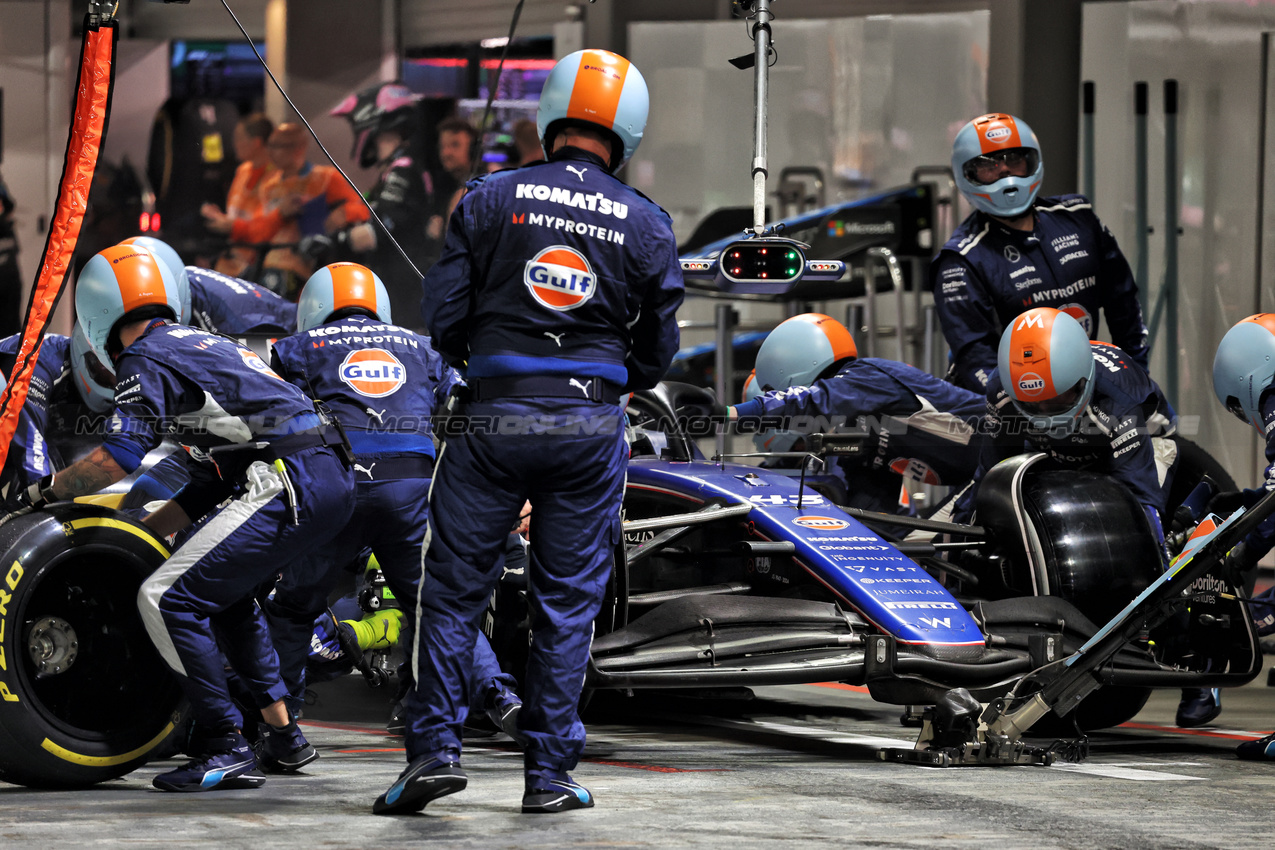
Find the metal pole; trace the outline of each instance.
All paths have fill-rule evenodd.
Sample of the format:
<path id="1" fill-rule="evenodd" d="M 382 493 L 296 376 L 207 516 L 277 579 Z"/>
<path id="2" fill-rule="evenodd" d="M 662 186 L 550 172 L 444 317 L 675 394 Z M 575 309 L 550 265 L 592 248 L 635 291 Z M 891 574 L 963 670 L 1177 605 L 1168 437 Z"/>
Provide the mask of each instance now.
<path id="1" fill-rule="evenodd" d="M 716 374 L 715 389 L 718 401 L 724 404 L 738 403 L 738 399 L 733 398 L 733 331 L 737 318 L 734 308 L 729 302 L 715 305 L 716 342 L 715 363 Z M 719 455 L 726 451 L 726 430 L 724 426 L 716 435 L 716 446 Z"/>
<path id="2" fill-rule="evenodd" d="M 1147 134 L 1148 84 L 1144 82 L 1135 82 L 1135 236 L 1137 255 L 1135 275 L 1142 312 L 1146 317 L 1149 313 L 1149 260 L 1148 256 L 1150 227 L 1148 217 L 1148 141 Z"/>
<path id="3" fill-rule="evenodd" d="M 1164 80 L 1165 148 L 1165 266 L 1162 291 L 1166 304 L 1166 390 L 1170 403 L 1176 406 L 1178 402 L 1179 374 L 1178 313 L 1178 217 L 1179 195 L 1177 160 L 1177 134 L 1178 84 L 1176 80 Z"/>
<path id="4" fill-rule="evenodd" d="M 1256 216 L 1255 286 L 1253 296 L 1253 313 L 1261 312 L 1261 302 L 1265 233 L 1265 199 L 1264 194 L 1266 171 L 1266 147 L 1269 130 L 1267 112 L 1272 36 L 1271 32 L 1263 32 L 1261 40 L 1262 47 L 1260 92 L 1258 104 L 1259 126 L 1257 152 L 1256 189 L 1257 193 Z"/>
<path id="5" fill-rule="evenodd" d="M 755 22 L 753 28 L 755 47 L 755 108 L 753 176 L 753 208 L 754 230 L 759 236 L 764 230 L 765 223 L 767 164 L 767 102 L 769 59 L 771 40 L 770 22 L 773 18 L 770 9 L 770 0 L 755 0 Z"/>
<path id="6" fill-rule="evenodd" d="M 1083 87 L 1082 148 L 1082 153 L 1084 173 L 1084 185 L 1083 192 L 1092 202 L 1094 198 L 1095 186 L 1095 130 L 1094 126 L 1095 96 L 1095 84 L 1091 81 L 1084 81 Z"/>

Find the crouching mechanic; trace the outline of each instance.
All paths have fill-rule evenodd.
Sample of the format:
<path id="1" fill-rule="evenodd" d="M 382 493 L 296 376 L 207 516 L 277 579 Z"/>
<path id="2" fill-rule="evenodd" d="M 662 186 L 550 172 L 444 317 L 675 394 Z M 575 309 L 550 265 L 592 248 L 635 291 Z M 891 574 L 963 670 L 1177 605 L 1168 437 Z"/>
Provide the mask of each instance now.
<path id="1" fill-rule="evenodd" d="M 624 58 L 603 50 L 584 50 L 560 59 L 544 82 L 537 123 L 549 161 L 476 179 L 450 219 L 443 256 L 425 277 L 422 312 L 436 348 L 452 365 L 466 363 L 470 397 L 460 411 L 465 428 L 449 429 L 434 473 L 415 659 L 415 689 L 408 694 L 407 769 L 375 803 L 375 813 L 418 812 L 432 799 L 461 790 L 468 780 L 460 766 L 461 722 L 468 694 L 478 617 L 500 576 L 501 555 L 525 501 L 533 506 L 528 580 L 532 635 L 519 726 L 526 737 L 524 813 L 552 812 L 593 806 L 592 794 L 569 777 L 583 750 L 586 733 L 577 713 L 595 617 L 600 609 L 614 548 L 621 538 L 620 510 L 627 455 L 619 398 L 626 391 L 655 386 L 678 348 L 676 314 L 684 288 L 668 214 L 611 175 L 635 151 L 644 128 L 649 102 L 642 74 Z"/>
<path id="2" fill-rule="evenodd" d="M 356 503 L 350 523 L 322 550 L 284 574 L 264 606 L 279 655 L 283 679 L 298 706 L 304 695 L 304 674 L 315 621 L 326 609 L 328 596 L 347 566 L 365 548 L 371 548 L 394 596 L 408 606 L 416 599 L 428 516 L 428 493 L 435 455 L 429 420 L 437 405 L 444 404 L 460 377 L 432 348 L 428 339 L 391 323 L 390 298 L 381 280 L 365 266 L 347 262 L 331 264 L 317 271 L 304 286 L 298 304 L 298 334 L 275 342 L 271 366 L 283 377 L 328 407 L 345 432 L 355 455 Z M 517 736 L 516 719 L 521 703 L 513 692 L 514 678 L 502 672 L 486 637 L 480 631 L 475 642 L 472 711 L 485 713 L 508 733 Z M 410 618 L 399 641 L 410 648 Z"/>
<path id="3" fill-rule="evenodd" d="M 1241 502 L 1250 507 L 1275 487 L 1275 313 L 1261 313 L 1244 319 L 1229 330 L 1219 345 L 1213 366 L 1213 387 L 1220 402 L 1242 421 L 1255 427 L 1265 441 L 1268 464 L 1261 487 L 1241 491 Z M 1227 565 L 1239 586 L 1250 585 L 1258 562 L 1275 545 L 1275 518 L 1268 518 L 1227 554 Z M 1275 761 L 1275 733 L 1254 741 L 1246 741 L 1237 746 L 1236 754 L 1241 759 Z M 1251 607 L 1260 635 L 1275 634 L 1275 587 L 1256 597 L 1268 604 Z"/>
<path id="4" fill-rule="evenodd" d="M 206 735 L 202 752 L 185 766 L 156 776 L 154 786 L 167 791 L 198 791 L 221 787 L 259 787 L 265 780 L 241 731 L 245 720 L 229 698 L 222 654 L 260 702 L 267 755 L 284 767 L 299 767 L 316 756 L 283 705 L 285 693 L 265 619 L 252 596 L 253 590 L 277 571 L 327 543 L 347 523 L 353 508 L 353 472 L 334 448 L 341 448 L 340 435 L 328 427 L 307 396 L 272 372 L 256 354 L 230 340 L 176 324 L 181 302 L 169 269 L 145 248 L 122 244 L 99 253 L 87 263 L 76 287 L 77 323 L 101 369 L 117 377 L 113 421 L 102 446 L 82 460 L 29 488 L 25 496 L 31 506 L 93 493 L 127 475 L 166 434 L 189 447 L 192 481 L 145 521 L 159 537 L 174 533 L 230 497 L 234 498 L 194 534 L 142 585 L 138 599 L 143 621 L 161 656 L 179 675 L 197 724 Z"/>
<path id="5" fill-rule="evenodd" d="M 786 429 L 831 428 L 839 420 L 838 432 L 862 433 L 865 443 L 862 457 L 840 457 L 852 506 L 893 513 L 899 507 L 900 476 L 926 484 L 962 486 L 972 478 L 979 456 L 978 426 L 986 409 L 983 398 L 903 363 L 875 358 L 858 358 L 853 338 L 843 325 L 825 314 L 807 313 L 786 320 L 767 336 L 756 356 L 756 380 L 764 394 L 729 409 L 730 420 L 784 417 Z"/>

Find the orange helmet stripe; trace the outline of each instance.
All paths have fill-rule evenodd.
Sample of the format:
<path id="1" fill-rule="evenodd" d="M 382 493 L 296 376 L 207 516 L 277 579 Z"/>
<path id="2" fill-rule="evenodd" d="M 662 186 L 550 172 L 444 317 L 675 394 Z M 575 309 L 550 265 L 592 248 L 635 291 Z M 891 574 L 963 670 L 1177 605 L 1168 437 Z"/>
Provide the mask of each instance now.
<path id="1" fill-rule="evenodd" d="M 1241 320 L 1243 322 L 1250 322 L 1258 324 L 1265 328 L 1275 336 L 1275 313 L 1258 313 Z"/>
<path id="2" fill-rule="evenodd" d="M 824 314 L 814 313 L 806 313 L 794 318 L 808 322 L 817 326 L 827 338 L 832 348 L 834 361 L 857 356 L 857 347 L 852 336 L 846 327 L 835 319 Z"/>
<path id="3" fill-rule="evenodd" d="M 120 244 L 99 252 L 111 265 L 120 293 L 125 314 L 139 307 L 156 304 L 168 305 L 168 298 L 158 260 L 150 251 L 128 244 Z"/>
<path id="4" fill-rule="evenodd" d="M 1006 149 L 1021 147 L 1022 143 L 1014 116 L 1002 113 L 991 113 L 979 117 L 973 120 L 981 151 L 984 154 Z M 988 131 L 992 131 L 993 138 L 988 138 Z M 1003 132 L 1007 129 L 1008 133 Z"/>
<path id="5" fill-rule="evenodd" d="M 621 95 L 630 64 L 626 59 L 610 52 L 598 50 L 586 50 L 581 58 L 567 110 L 567 118 L 598 124 L 608 128 L 613 126 Z"/>
<path id="6" fill-rule="evenodd" d="M 333 311 L 354 307 L 364 308 L 373 313 L 378 313 L 377 294 L 374 278 L 370 270 L 358 263 L 333 263 L 327 267 L 331 275 L 333 290 Z"/>
<path id="7" fill-rule="evenodd" d="M 1010 372 L 1008 383 L 1013 387 L 1012 394 L 1021 401 L 1041 401 L 1055 398 L 1059 393 L 1053 384 L 1051 364 L 1048 358 L 1054 323 L 1058 311 L 1052 308 L 1034 308 L 1015 318 L 1011 334 L 1009 358 Z"/>

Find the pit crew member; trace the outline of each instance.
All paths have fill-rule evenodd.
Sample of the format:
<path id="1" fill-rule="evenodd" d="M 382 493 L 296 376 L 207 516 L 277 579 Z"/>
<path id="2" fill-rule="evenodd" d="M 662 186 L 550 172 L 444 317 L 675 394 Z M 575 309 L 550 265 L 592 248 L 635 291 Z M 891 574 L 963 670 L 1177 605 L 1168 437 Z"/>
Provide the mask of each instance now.
<path id="1" fill-rule="evenodd" d="M 1112 234 L 1095 216 L 1090 200 L 1080 195 L 1036 198 L 1045 173 L 1039 141 L 1024 121 L 1007 114 L 993 113 L 973 119 L 958 132 L 953 146 L 952 167 L 956 184 L 975 210 L 958 228 L 931 263 L 931 284 L 942 329 L 952 353 L 951 380 L 967 389 L 985 393 L 997 361 L 998 340 L 1013 318 L 1031 307 L 1046 306 L 1065 311 L 1079 322 L 1091 339 L 1097 339 L 1100 310 L 1105 317 L 1112 341 L 1126 353 L 1126 360 L 1148 369 L 1148 341 L 1132 273 Z"/>
<path id="2" fill-rule="evenodd" d="M 408 695 L 407 769 L 374 804 L 375 813 L 417 812 L 432 799 L 461 790 L 468 780 L 460 766 L 461 722 L 469 688 L 476 621 L 498 579 L 506 539 L 526 501 L 533 506 L 528 583 L 532 636 L 519 725 L 526 738 L 523 813 L 544 813 L 593 806 L 593 795 L 569 776 L 581 756 L 586 734 L 577 713 L 594 619 L 600 608 L 614 545 L 621 540 L 620 508 L 627 455 L 619 398 L 626 391 L 652 387 L 660 380 L 678 346 L 675 313 L 683 298 L 683 285 L 670 218 L 660 207 L 611 176 L 635 151 L 645 126 L 649 99 L 642 74 L 623 57 L 604 50 L 583 50 L 561 59 L 548 74 L 539 105 L 538 126 L 549 161 L 475 179 L 450 219 L 443 255 L 424 280 L 422 312 L 436 348 L 453 365 L 466 364 L 470 398 L 461 408 L 461 427 L 447 433 L 430 497 L 430 535 L 420 592 L 415 687 Z"/>
<path id="3" fill-rule="evenodd" d="M 266 753 L 281 767 L 294 770 L 316 757 L 283 704 L 285 692 L 265 621 L 251 594 L 270 575 L 325 544 L 348 521 L 353 507 L 353 471 L 333 447 L 341 448 L 340 435 L 325 423 L 309 398 L 275 374 L 254 353 L 226 338 L 176 324 L 182 301 L 169 269 L 146 248 L 120 244 L 98 254 L 87 263 L 76 288 L 77 325 L 100 369 L 116 377 L 115 412 L 103 445 L 79 461 L 27 488 L 24 500 L 32 507 L 95 492 L 127 475 L 166 434 L 191 447 L 191 482 L 145 521 L 159 537 L 174 533 L 229 498 L 230 502 L 184 542 L 142 586 L 138 600 L 143 622 L 162 657 L 179 675 L 197 723 L 206 734 L 202 752 L 188 764 L 155 777 L 154 785 L 165 791 L 200 791 L 220 787 L 259 787 L 265 780 L 241 731 L 245 719 L 229 698 L 221 653 L 260 701 Z"/>
<path id="4" fill-rule="evenodd" d="M 980 440 L 977 427 L 985 411 L 983 397 L 952 385 L 904 363 L 876 358 L 859 358 L 852 336 L 842 324 L 824 314 L 806 313 L 783 321 L 763 342 L 756 359 L 756 379 L 764 394 L 729 409 L 731 420 L 783 417 L 787 422 L 785 429 L 831 428 L 837 421 L 845 424 L 837 430 L 862 429 L 865 441 L 864 458 L 840 457 L 851 506 L 890 512 L 898 511 L 900 476 L 926 484 L 964 486 L 972 477 L 978 461 Z"/>
<path id="5" fill-rule="evenodd" d="M 285 573 L 264 606 L 279 655 L 283 679 L 297 706 L 303 701 L 305 668 L 315 621 L 326 609 L 328 596 L 345 569 L 365 547 L 371 549 L 395 598 L 410 606 L 416 598 L 428 515 L 427 496 L 436 454 L 429 423 L 436 406 L 445 402 L 460 377 L 432 348 L 428 339 L 391 323 L 392 309 L 384 283 L 366 267 L 352 263 L 333 263 L 317 271 L 306 283 L 298 303 L 298 333 L 273 344 L 272 369 L 303 391 L 324 404 L 344 429 L 355 455 L 356 505 L 350 522 L 325 549 L 312 555 L 313 566 Z M 513 692 L 514 678 L 502 672 L 486 637 L 479 632 L 474 649 L 473 712 L 486 712 L 498 724 L 502 717 L 512 735 L 521 702 Z M 411 619 L 400 638 L 401 645 L 410 646 Z"/>

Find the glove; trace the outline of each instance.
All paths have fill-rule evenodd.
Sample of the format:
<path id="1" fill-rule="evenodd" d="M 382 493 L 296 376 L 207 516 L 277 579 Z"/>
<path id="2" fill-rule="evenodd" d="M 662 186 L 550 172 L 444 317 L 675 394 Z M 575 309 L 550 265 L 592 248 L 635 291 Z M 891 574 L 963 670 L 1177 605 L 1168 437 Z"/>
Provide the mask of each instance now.
<path id="1" fill-rule="evenodd" d="M 1223 563 L 1223 575 L 1234 587 L 1243 588 L 1248 587 L 1261 555 L 1245 542 L 1241 541 L 1228 552 Z"/>
<path id="2" fill-rule="evenodd" d="M 1225 518 L 1247 504 L 1246 492 L 1242 490 L 1220 491 L 1209 500 L 1206 510 L 1207 513 L 1213 513 Z"/>
<path id="3" fill-rule="evenodd" d="M 317 267 L 325 264 L 333 251 L 333 240 L 325 235 L 317 234 L 304 237 L 300 242 L 297 249 L 298 253 L 310 261 Z"/>
<path id="4" fill-rule="evenodd" d="M 11 503 L 17 509 L 0 518 L 0 526 L 15 518 L 32 512 L 43 507 L 49 503 L 56 500 L 52 490 L 54 476 L 52 472 L 25 488 L 18 490 Z"/>

